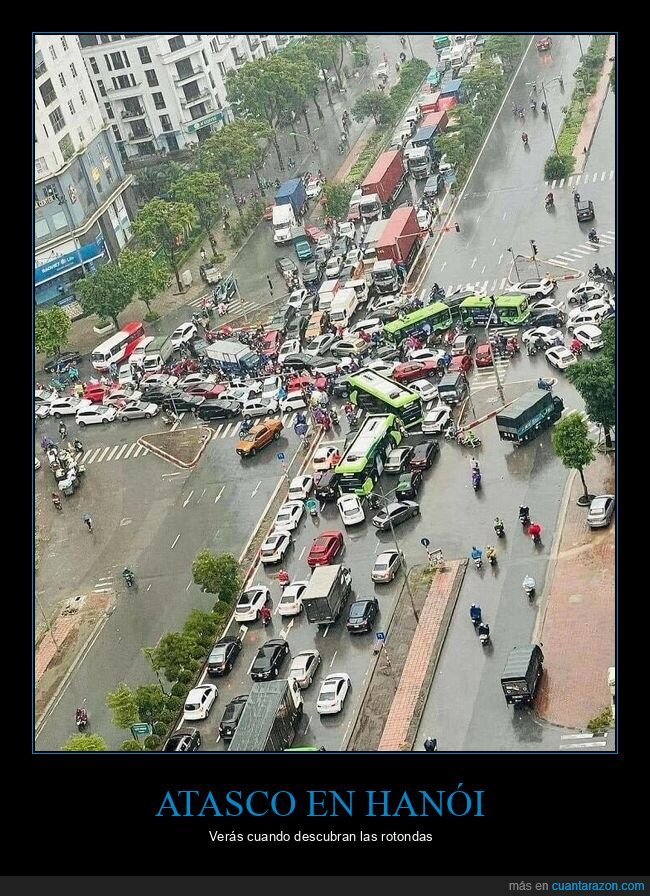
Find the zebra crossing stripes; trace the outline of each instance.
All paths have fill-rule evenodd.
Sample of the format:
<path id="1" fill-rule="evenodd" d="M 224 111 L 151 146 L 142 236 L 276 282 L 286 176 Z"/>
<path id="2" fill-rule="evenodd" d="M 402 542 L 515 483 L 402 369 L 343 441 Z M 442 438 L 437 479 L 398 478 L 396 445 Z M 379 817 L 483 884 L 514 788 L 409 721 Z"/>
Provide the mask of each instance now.
<path id="1" fill-rule="evenodd" d="M 548 259 L 548 262 L 562 266 L 566 266 L 591 254 L 598 253 L 600 247 L 598 244 L 584 243 L 564 250 Z M 614 246 L 616 239 L 616 234 L 615 230 L 609 230 L 599 234 L 600 245 L 607 247 Z"/>
<path id="2" fill-rule="evenodd" d="M 239 298 L 232 298 L 228 305 L 227 312 L 228 316 L 236 316 L 240 314 L 248 314 L 258 309 L 254 302 L 244 301 Z M 205 299 L 210 297 L 209 293 L 192 300 L 187 303 L 190 307 L 197 308 L 201 308 Z"/>
<path id="3" fill-rule="evenodd" d="M 575 175 L 571 175 L 567 178 L 555 179 L 551 181 L 544 181 L 545 188 L 550 188 L 551 190 L 567 188 L 574 189 L 581 185 L 585 186 L 598 182 L 613 181 L 615 176 L 615 169 L 598 172 L 585 172 Z"/>
<path id="4" fill-rule="evenodd" d="M 596 735 L 589 733 L 562 735 L 561 738 L 560 750 L 602 748 L 607 746 L 607 739 L 608 733 L 601 735 Z"/>
<path id="5" fill-rule="evenodd" d="M 445 291 L 448 299 L 456 292 L 483 292 L 489 294 L 496 293 L 509 287 L 508 277 L 503 277 L 490 280 L 462 283 L 448 286 Z M 426 288 L 421 291 L 420 298 L 424 305 L 426 304 L 430 290 Z"/>

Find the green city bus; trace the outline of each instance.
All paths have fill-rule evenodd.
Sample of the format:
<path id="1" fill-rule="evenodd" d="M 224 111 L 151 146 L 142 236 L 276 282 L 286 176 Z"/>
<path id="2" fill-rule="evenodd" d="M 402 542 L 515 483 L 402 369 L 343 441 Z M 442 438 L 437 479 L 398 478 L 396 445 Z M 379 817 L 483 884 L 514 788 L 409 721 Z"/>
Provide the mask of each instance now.
<path id="1" fill-rule="evenodd" d="M 417 425 L 421 422 L 423 416 L 421 399 L 417 392 L 386 377 L 373 370 L 363 369 L 347 377 L 349 385 L 349 398 L 352 403 L 371 414 L 394 414 L 399 417 L 404 427 L 408 429 Z"/>
<path id="2" fill-rule="evenodd" d="M 400 344 L 404 339 L 412 335 L 428 334 L 452 328 L 452 316 L 450 306 L 440 302 L 436 302 L 414 311 L 402 318 L 397 319 L 386 324 L 383 331 L 387 339 L 396 345 Z"/>
<path id="3" fill-rule="evenodd" d="M 395 414 L 368 416 L 336 468 L 336 473 L 339 478 L 339 487 L 342 494 L 352 492 L 360 496 L 366 496 L 371 493 L 382 471 L 388 453 L 402 441 L 402 430 Z"/>
<path id="4" fill-rule="evenodd" d="M 462 301 L 459 307 L 462 323 L 466 326 L 486 326 L 491 313 L 493 298 L 495 307 L 490 323 L 496 325 L 518 326 L 524 324 L 530 316 L 530 310 L 527 296 L 522 294 L 509 294 L 496 297 L 483 295 L 471 296 Z"/>

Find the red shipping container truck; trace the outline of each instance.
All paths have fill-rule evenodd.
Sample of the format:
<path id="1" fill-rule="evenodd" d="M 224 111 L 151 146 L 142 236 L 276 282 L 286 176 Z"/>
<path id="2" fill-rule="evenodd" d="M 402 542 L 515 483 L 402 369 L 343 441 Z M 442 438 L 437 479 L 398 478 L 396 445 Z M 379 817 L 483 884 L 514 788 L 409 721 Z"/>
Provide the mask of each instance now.
<path id="1" fill-rule="evenodd" d="M 359 205 L 359 210 L 362 218 L 367 222 L 378 220 L 385 211 L 389 213 L 405 182 L 405 174 L 401 151 L 397 149 L 383 152 L 377 160 L 361 185 L 362 198 Z"/>
<path id="2" fill-rule="evenodd" d="M 419 241 L 421 233 L 417 218 L 417 213 L 414 207 L 406 207 L 395 210 L 388 221 L 379 241 L 376 247 L 377 260 L 391 260 L 396 264 L 405 263 L 408 268 L 408 263 L 414 253 L 415 243 Z"/>
<path id="3" fill-rule="evenodd" d="M 421 123 L 421 128 L 430 127 L 435 127 L 438 132 L 444 132 L 446 129 L 448 121 L 448 116 L 446 111 L 443 110 L 438 112 L 431 112 L 426 115 L 425 116 Z"/>

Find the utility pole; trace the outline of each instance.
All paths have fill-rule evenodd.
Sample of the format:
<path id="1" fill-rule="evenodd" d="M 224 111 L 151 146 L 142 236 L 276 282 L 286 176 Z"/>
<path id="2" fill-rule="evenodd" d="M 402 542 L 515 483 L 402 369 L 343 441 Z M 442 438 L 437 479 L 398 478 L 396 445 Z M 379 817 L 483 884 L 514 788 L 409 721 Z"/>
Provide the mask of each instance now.
<path id="1" fill-rule="evenodd" d="M 515 271 L 517 278 L 518 281 L 519 279 L 519 274 L 516 259 L 516 257 L 513 251 L 512 247 L 508 247 L 507 251 L 511 254 L 513 261 Z"/>
<path id="2" fill-rule="evenodd" d="M 414 596 L 411 589 L 408 572 L 404 556 L 400 548 L 393 524 L 392 520 L 389 516 L 389 523 L 391 534 L 394 540 L 395 546 L 401 558 L 401 564 L 404 572 L 406 588 L 410 599 L 413 614 L 417 624 L 419 624 L 419 614 L 416 608 L 415 603 Z M 384 493 L 379 479 L 377 482 L 379 489 L 380 496 L 386 507 L 389 503 Z"/>
<path id="3" fill-rule="evenodd" d="M 544 101 L 546 108 L 552 133 L 555 149 L 556 155 L 559 155 L 556 136 L 549 107 L 548 104 L 546 90 L 546 86 L 542 80 L 541 84 L 544 97 Z M 559 80 L 558 78 L 553 80 Z"/>
<path id="4" fill-rule="evenodd" d="M 488 343 L 494 372 L 496 381 L 498 394 L 502 404 L 505 404 L 505 399 L 502 385 L 496 363 L 492 342 L 489 336 L 489 328 L 491 320 L 496 308 L 494 297 L 492 297 L 492 305 L 488 319 L 485 328 L 486 339 Z"/>

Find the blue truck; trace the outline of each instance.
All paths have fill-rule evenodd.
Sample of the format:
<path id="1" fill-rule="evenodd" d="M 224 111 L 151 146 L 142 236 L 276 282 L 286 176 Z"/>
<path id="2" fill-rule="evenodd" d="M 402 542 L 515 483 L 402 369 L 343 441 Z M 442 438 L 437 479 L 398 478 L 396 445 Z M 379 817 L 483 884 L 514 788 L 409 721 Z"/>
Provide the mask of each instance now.
<path id="1" fill-rule="evenodd" d="M 440 152 L 435 148 L 434 139 L 440 132 L 437 126 L 420 127 L 410 142 L 410 149 L 408 155 L 408 171 L 417 179 L 428 178 L 440 159 Z"/>
<path id="2" fill-rule="evenodd" d="M 306 190 L 302 178 L 294 178 L 281 184 L 275 195 L 275 206 L 291 204 L 295 217 L 297 217 L 303 213 L 306 203 Z"/>
<path id="3" fill-rule="evenodd" d="M 235 341 L 229 341 L 219 340 L 207 347 L 206 354 L 210 359 L 217 363 L 224 372 L 228 374 L 240 375 L 255 374 L 260 364 L 260 357 L 247 346 Z"/>

